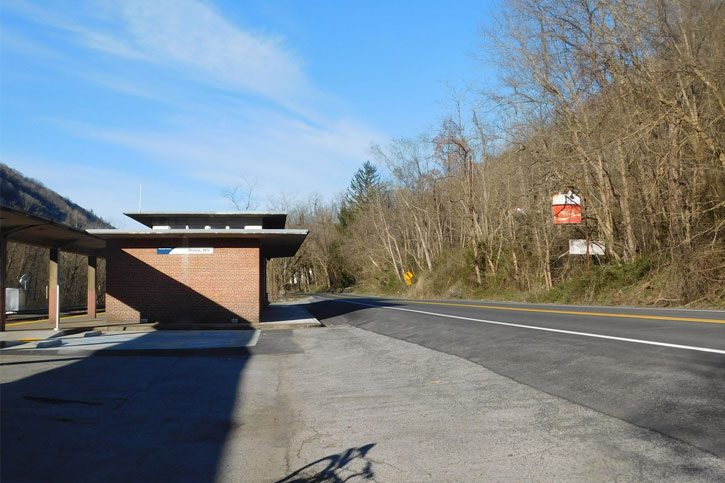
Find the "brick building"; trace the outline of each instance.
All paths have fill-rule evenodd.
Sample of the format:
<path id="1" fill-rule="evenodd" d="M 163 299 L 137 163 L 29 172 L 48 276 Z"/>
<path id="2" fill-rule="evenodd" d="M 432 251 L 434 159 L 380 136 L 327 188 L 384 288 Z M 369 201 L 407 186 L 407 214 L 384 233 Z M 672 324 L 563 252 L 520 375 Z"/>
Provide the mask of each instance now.
<path id="1" fill-rule="evenodd" d="M 88 230 L 88 233 L 106 240 L 107 277 L 106 298 L 106 320 L 162 322 L 258 322 L 261 310 L 266 302 L 266 261 L 272 258 L 294 256 L 307 235 L 307 230 L 285 229 L 286 213 L 236 212 L 188 213 L 160 212 L 145 212 L 125 214 L 149 228 L 137 230 L 114 230 L 100 229 Z"/>

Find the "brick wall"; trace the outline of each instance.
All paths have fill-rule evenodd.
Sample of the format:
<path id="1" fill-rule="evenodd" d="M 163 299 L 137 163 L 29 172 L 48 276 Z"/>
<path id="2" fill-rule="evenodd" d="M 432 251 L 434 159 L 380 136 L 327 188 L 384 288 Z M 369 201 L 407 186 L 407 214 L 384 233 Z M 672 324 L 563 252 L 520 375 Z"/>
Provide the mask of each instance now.
<path id="1" fill-rule="evenodd" d="M 233 318 L 254 322 L 259 321 L 261 291 L 260 278 L 260 253 L 258 240 L 228 239 L 159 239 L 143 240 L 129 239 L 125 240 L 109 240 L 107 251 L 107 277 L 106 316 L 108 320 L 138 321 L 143 317 L 149 321 L 174 322 L 227 323 Z M 214 254 L 174 255 L 157 255 L 158 247 L 166 248 L 179 247 L 214 247 Z"/>

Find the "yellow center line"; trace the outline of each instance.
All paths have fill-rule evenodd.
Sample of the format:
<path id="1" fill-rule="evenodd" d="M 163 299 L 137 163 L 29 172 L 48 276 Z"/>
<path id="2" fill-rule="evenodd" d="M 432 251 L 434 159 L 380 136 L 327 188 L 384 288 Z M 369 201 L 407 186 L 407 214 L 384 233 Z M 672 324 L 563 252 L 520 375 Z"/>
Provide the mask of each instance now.
<path id="1" fill-rule="evenodd" d="M 381 300 L 398 301 L 413 304 L 420 304 L 465 307 L 528 312 L 579 315 L 624 318 L 647 319 L 656 320 L 681 321 L 725 324 L 725 320 L 663 316 L 614 313 L 575 311 L 547 309 L 522 308 L 516 307 L 506 307 L 486 305 L 437 302 L 422 301 L 402 299 L 379 299 Z M 345 298 L 346 297 L 330 294 L 331 296 L 339 298 Z"/>
<path id="2" fill-rule="evenodd" d="M 36 323 L 49 322 L 50 319 L 46 318 L 44 319 L 38 319 L 29 321 L 17 322 L 6 323 L 6 326 L 13 326 L 29 324 Z M 80 314 L 82 315 L 66 316 L 62 316 L 61 319 L 62 320 L 74 318 L 88 317 L 88 314 Z M 97 312 L 97 315 L 105 314 L 105 312 Z"/>

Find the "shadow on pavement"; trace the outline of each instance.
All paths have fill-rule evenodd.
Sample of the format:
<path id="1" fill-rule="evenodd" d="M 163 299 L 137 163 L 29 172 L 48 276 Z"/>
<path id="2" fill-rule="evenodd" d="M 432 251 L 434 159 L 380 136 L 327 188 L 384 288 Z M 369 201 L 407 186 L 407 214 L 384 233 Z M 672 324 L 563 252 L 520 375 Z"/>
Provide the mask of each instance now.
<path id="1" fill-rule="evenodd" d="M 304 307 L 316 318 L 321 321 L 325 321 L 336 318 L 340 318 L 339 322 L 343 322 L 352 323 L 348 315 L 369 309 L 375 308 L 370 306 L 387 307 L 393 307 L 402 305 L 402 304 L 389 301 L 384 301 L 380 299 L 360 297 L 348 297 L 320 300 L 307 304 Z"/>
<path id="2" fill-rule="evenodd" d="M 372 480 L 375 476 L 372 467 L 372 461 L 366 455 L 376 444 L 372 443 L 359 447 L 352 447 L 340 453 L 327 456 L 302 467 L 275 483 L 341 483 L 359 478 Z"/>
<path id="3" fill-rule="evenodd" d="M 243 370 L 250 357 L 242 353 L 211 356 L 208 352 L 197 358 L 190 350 L 181 356 L 170 351 L 164 357 L 108 351 L 105 357 L 87 357 L 75 362 L 59 357 L 52 361 L 65 365 L 37 373 L 37 364 L 11 366 L 17 368 L 28 367 L 29 376 L 4 384 L 0 393 L 2 434 L 0 479 L 4 482 L 36 481 L 79 482 L 180 481 L 199 482 L 214 481 L 226 437 L 235 424 L 232 415 Z M 40 351 L 35 358 L 46 358 Z M 23 361 L 10 361 L 6 366 Z M 117 348 L 123 350 L 123 342 Z"/>

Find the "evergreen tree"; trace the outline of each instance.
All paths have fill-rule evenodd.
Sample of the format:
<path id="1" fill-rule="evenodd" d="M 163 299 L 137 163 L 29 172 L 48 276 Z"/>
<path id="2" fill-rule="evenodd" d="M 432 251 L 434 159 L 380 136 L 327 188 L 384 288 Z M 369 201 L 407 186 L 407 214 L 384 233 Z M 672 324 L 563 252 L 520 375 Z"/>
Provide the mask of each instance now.
<path id="1" fill-rule="evenodd" d="M 351 224 L 357 212 L 367 206 L 381 191 L 382 183 L 376 167 L 367 160 L 359 170 L 355 173 L 347 190 L 340 209 L 339 219 L 339 223 L 342 229 L 344 229 Z"/>

